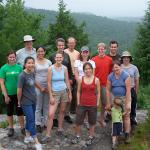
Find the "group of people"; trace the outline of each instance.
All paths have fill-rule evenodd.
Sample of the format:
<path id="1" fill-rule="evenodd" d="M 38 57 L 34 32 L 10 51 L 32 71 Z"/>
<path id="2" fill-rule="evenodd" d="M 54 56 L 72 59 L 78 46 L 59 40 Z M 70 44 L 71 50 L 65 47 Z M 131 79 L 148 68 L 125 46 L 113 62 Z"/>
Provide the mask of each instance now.
<path id="1" fill-rule="evenodd" d="M 34 142 L 36 150 L 42 150 L 41 142 L 46 143 L 51 140 L 51 133 L 53 126 L 58 126 L 57 135 L 63 135 L 63 123 L 64 119 L 69 123 L 73 123 L 70 114 L 72 113 L 76 114 L 76 120 L 75 137 L 71 140 L 73 145 L 81 141 L 81 125 L 85 122 L 89 130 L 89 136 L 86 142 L 87 146 L 94 142 L 94 132 L 97 119 L 97 108 L 101 106 L 101 113 L 99 119 L 98 118 L 101 127 L 105 127 L 108 114 L 111 114 L 112 118 L 112 149 L 116 149 L 118 137 L 124 133 L 125 137 L 125 142 L 128 143 L 131 129 L 131 126 L 137 125 L 136 116 L 136 112 L 137 96 L 139 84 L 139 72 L 136 66 L 131 63 L 133 59 L 129 51 L 124 51 L 121 56 L 118 53 L 118 41 L 110 41 L 109 46 L 109 54 L 106 54 L 106 45 L 103 43 L 97 43 L 97 50 L 98 54 L 92 58 L 90 56 L 90 51 L 87 46 L 83 46 L 79 52 L 75 49 L 76 43 L 76 39 L 73 37 L 69 37 L 67 41 L 67 49 L 65 49 L 65 40 L 59 37 L 56 41 L 56 45 L 57 51 L 50 55 L 49 59 L 45 58 L 46 51 L 44 47 L 40 46 L 35 49 L 33 45 L 34 40 L 31 35 L 24 35 L 24 41 L 25 47 L 16 52 L 10 51 L 7 56 L 7 63 L 0 68 L 0 82 L 4 100 L 5 100 L 7 111 L 7 118 L 9 126 L 8 135 L 10 137 L 14 135 L 13 120 L 14 111 L 16 112 L 20 125 L 22 134 L 25 135 L 24 142 L 27 143 Z M 44 128 L 46 130 L 46 134 L 39 143 L 37 136 L 37 132 L 41 132 Z M 24 124 L 24 114 L 26 119 Z"/>

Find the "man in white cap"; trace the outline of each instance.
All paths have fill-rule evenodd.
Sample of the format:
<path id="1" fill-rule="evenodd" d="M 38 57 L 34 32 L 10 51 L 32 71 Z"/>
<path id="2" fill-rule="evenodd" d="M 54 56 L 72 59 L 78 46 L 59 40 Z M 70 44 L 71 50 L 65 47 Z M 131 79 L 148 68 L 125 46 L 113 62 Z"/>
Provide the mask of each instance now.
<path id="1" fill-rule="evenodd" d="M 35 60 L 36 56 L 36 51 L 34 47 L 33 49 L 33 41 L 35 41 L 35 39 L 33 39 L 31 35 L 25 35 L 23 39 L 24 41 L 25 47 L 21 49 L 16 52 L 17 58 L 17 63 L 21 65 L 22 67 L 24 65 L 24 61 L 26 57 L 30 56 L 34 58 Z"/>

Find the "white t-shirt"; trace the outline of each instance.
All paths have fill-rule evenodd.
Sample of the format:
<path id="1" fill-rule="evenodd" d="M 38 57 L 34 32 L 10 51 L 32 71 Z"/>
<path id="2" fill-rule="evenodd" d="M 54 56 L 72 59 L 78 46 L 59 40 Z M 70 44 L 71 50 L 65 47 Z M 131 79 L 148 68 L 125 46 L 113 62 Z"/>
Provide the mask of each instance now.
<path id="1" fill-rule="evenodd" d="M 83 67 L 84 62 L 83 64 L 83 62 L 79 60 L 75 60 L 74 67 L 77 68 L 79 76 L 80 77 L 84 76 Z M 88 63 L 89 61 L 92 65 L 94 70 L 96 68 L 95 63 L 93 60 L 88 60 Z"/>

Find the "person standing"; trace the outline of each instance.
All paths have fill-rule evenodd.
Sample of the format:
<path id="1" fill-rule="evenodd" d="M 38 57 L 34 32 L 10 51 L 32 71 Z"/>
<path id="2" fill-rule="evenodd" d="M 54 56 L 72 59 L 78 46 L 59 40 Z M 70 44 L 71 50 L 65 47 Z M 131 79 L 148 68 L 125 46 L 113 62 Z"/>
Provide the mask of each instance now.
<path id="1" fill-rule="evenodd" d="M 129 143 L 130 142 L 130 138 L 129 137 L 131 128 L 130 123 L 130 119 L 131 101 L 131 85 L 130 76 L 127 72 L 122 69 L 121 70 L 121 65 L 120 61 L 114 61 L 113 64 L 113 72 L 109 74 L 107 81 L 107 86 L 106 90 L 107 96 L 107 104 L 106 109 L 111 107 L 111 92 L 115 98 L 116 97 L 121 98 L 124 112 L 123 121 L 125 136 L 125 143 Z"/>
<path id="2" fill-rule="evenodd" d="M 118 47 L 119 45 L 117 41 L 110 41 L 109 46 L 109 54 L 106 55 L 110 57 L 111 57 L 113 61 L 118 60 L 120 61 L 121 59 L 121 57 L 119 53 L 118 52 Z"/>
<path id="3" fill-rule="evenodd" d="M 98 79 L 99 77 L 101 88 L 101 103 L 102 103 L 101 107 L 102 107 L 101 111 L 100 120 L 99 119 L 100 123 L 100 124 L 102 127 L 106 126 L 105 119 L 105 114 L 106 98 L 106 88 L 107 78 L 109 74 L 112 70 L 112 60 L 109 56 L 105 55 L 106 47 L 104 43 L 98 43 L 97 47 L 98 53 L 99 54 L 91 59 L 95 62 L 96 67 L 95 71 L 95 75 Z"/>
<path id="4" fill-rule="evenodd" d="M 131 126 L 137 125 L 136 114 L 137 98 L 138 91 L 139 87 L 139 72 L 138 68 L 134 65 L 132 63 L 132 57 L 130 53 L 131 52 L 125 51 L 122 54 L 121 58 L 122 66 L 121 64 L 122 69 L 126 71 L 130 74 L 131 80 L 131 111 L 130 116 Z"/>
<path id="5" fill-rule="evenodd" d="M 46 143 L 50 141 L 51 139 L 51 131 L 52 129 L 54 116 L 58 106 L 60 104 L 59 110 L 58 125 L 58 129 L 57 131 L 58 135 L 62 135 L 64 130 L 63 129 L 63 121 L 67 103 L 69 100 L 70 102 L 72 98 L 70 86 L 68 75 L 68 71 L 66 66 L 62 65 L 63 58 L 63 54 L 59 52 L 57 52 L 55 58 L 55 63 L 51 66 L 49 67 L 48 72 L 48 89 L 50 100 L 48 118 L 46 136 L 42 139 L 42 143 Z"/>
<path id="6" fill-rule="evenodd" d="M 71 62 L 69 55 L 65 52 L 64 53 L 65 44 L 65 40 L 62 38 L 58 38 L 56 41 L 56 43 L 57 51 L 52 54 L 49 58 L 49 59 L 52 63 L 53 65 L 55 62 L 55 55 L 59 52 L 63 54 L 63 57 L 62 64 L 67 67 L 69 77 L 69 81 L 71 85 L 73 82 L 73 75 L 72 71 Z M 65 115 L 65 119 L 68 123 L 72 124 L 73 122 L 70 116 L 68 114 L 66 117 Z M 58 127 L 58 121 L 55 117 L 53 125 L 57 127 Z"/>
<path id="7" fill-rule="evenodd" d="M 24 118 L 22 109 L 18 107 L 17 91 L 17 87 L 18 77 L 21 72 L 22 72 L 22 68 L 20 65 L 16 64 L 16 54 L 14 51 L 10 51 L 7 55 L 7 63 L 1 67 L 0 72 L 0 82 L 1 88 L 3 95 L 4 101 L 5 99 L 7 113 L 8 129 L 9 129 L 7 134 L 10 138 L 11 137 L 14 135 L 13 121 L 14 109 L 15 107 L 16 114 L 18 117 L 19 122 L 21 127 L 21 130 L 22 134 L 25 134 L 24 123 Z"/>
<path id="8" fill-rule="evenodd" d="M 25 58 L 24 64 L 24 68 L 23 72 L 19 75 L 17 92 L 18 102 L 18 107 L 21 107 L 26 117 L 26 125 L 25 127 L 26 131 L 26 135 L 24 139 L 24 142 L 27 143 L 34 142 L 36 150 L 42 150 L 42 147 L 37 137 L 35 125 L 35 117 L 36 101 L 36 97 L 35 86 L 40 87 L 35 81 L 35 73 L 33 72 L 35 65 L 35 61 L 33 57 L 28 56 L 28 57 Z"/>
<path id="9" fill-rule="evenodd" d="M 93 75 L 93 68 L 91 63 L 89 62 L 85 62 L 83 66 L 84 76 L 78 79 L 77 99 L 77 103 L 76 120 L 76 136 L 73 140 L 72 138 L 72 143 L 75 144 L 79 143 L 81 140 L 80 136 L 81 132 L 81 125 L 82 125 L 87 113 L 88 118 L 89 126 L 90 124 L 89 132 L 89 136 L 86 142 L 87 145 L 91 145 L 94 141 L 94 133 L 97 117 L 97 106 L 99 106 L 100 92 L 100 86 L 99 79 Z"/>
<path id="10" fill-rule="evenodd" d="M 40 83 L 41 88 L 41 92 L 39 88 L 36 88 L 37 99 L 36 106 L 35 117 L 36 127 L 38 132 L 42 132 L 42 127 L 46 127 L 47 125 L 48 108 L 49 102 L 49 98 L 47 86 L 47 79 L 48 69 L 51 64 L 52 64 L 50 60 L 46 59 L 45 56 L 46 51 L 44 47 L 40 46 L 36 48 L 37 56 L 37 57 L 35 61 L 35 80 Z"/>
<path id="11" fill-rule="evenodd" d="M 71 103 L 68 107 L 67 113 L 68 113 L 68 115 L 65 116 L 65 117 L 67 121 L 68 116 L 69 117 L 69 112 L 74 113 L 75 113 L 76 109 L 76 97 L 77 87 L 75 77 L 74 65 L 75 61 L 79 59 L 79 57 L 80 53 L 76 50 L 75 49 L 76 43 L 76 39 L 73 37 L 69 37 L 67 41 L 67 44 L 68 48 L 64 50 L 69 56 L 71 61 L 72 70 L 73 74 L 73 79 L 72 81 L 74 82 L 71 82 L 72 92 L 73 99 L 72 99 Z"/>
<path id="12" fill-rule="evenodd" d="M 35 39 L 33 39 L 31 35 L 25 35 L 23 38 L 25 47 L 21 49 L 16 52 L 17 58 L 17 63 L 21 65 L 22 67 L 24 65 L 24 61 L 26 57 L 30 56 L 34 58 L 35 60 L 36 58 L 36 51 L 34 47 L 33 49 L 33 41 L 34 43 Z"/>

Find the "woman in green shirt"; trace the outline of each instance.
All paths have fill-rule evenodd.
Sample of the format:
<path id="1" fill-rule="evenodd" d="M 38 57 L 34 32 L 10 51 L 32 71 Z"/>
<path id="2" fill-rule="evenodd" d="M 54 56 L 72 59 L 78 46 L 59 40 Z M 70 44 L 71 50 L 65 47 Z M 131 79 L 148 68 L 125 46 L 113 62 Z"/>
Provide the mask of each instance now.
<path id="1" fill-rule="evenodd" d="M 14 109 L 15 107 L 16 114 L 18 117 L 19 122 L 21 127 L 21 133 L 23 134 L 25 133 L 24 124 L 24 118 L 22 109 L 19 106 L 18 108 L 17 91 L 17 86 L 18 76 L 22 71 L 22 67 L 20 65 L 16 64 L 16 53 L 13 51 L 12 51 L 7 54 L 7 63 L 2 66 L 0 70 L 0 83 L 3 95 L 4 101 L 5 99 L 7 114 L 7 119 L 9 126 L 8 134 L 6 134 L 10 137 L 14 135 L 13 120 Z"/>

